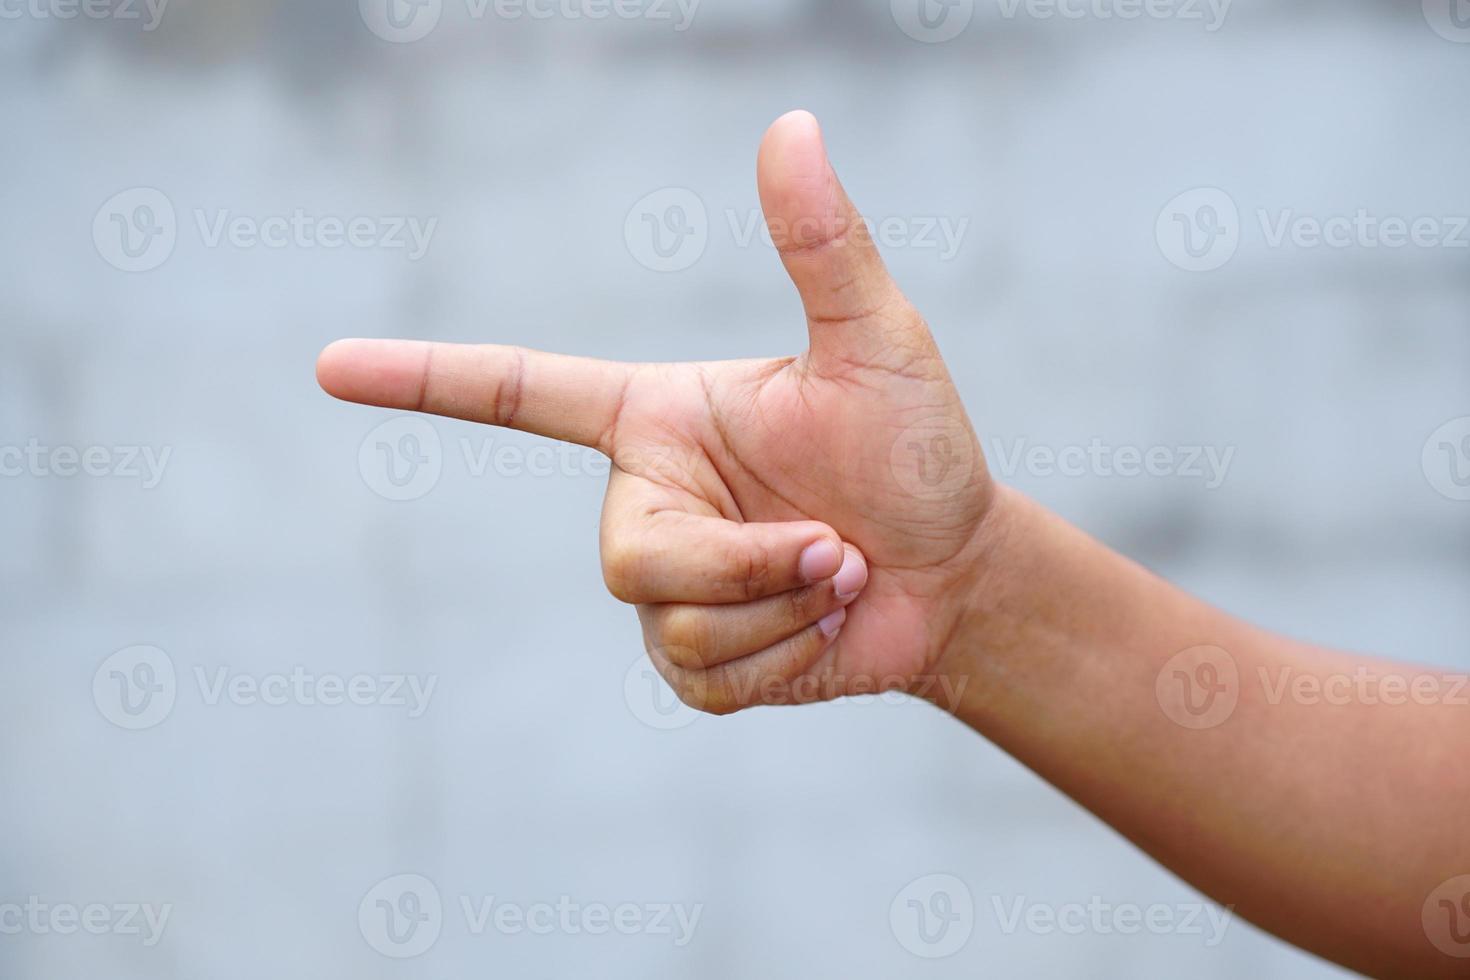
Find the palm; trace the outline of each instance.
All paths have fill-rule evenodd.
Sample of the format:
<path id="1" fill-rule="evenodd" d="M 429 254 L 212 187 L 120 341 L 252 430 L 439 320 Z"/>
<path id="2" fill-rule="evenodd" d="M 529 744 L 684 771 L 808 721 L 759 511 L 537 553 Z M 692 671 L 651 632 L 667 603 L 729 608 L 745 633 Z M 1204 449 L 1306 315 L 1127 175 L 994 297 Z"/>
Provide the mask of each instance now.
<path id="1" fill-rule="evenodd" d="M 982 467 L 960 404 L 938 355 L 930 348 L 899 355 L 903 366 L 841 364 L 832 373 L 817 373 L 810 354 L 786 360 L 644 367 L 633 376 L 612 445 L 619 468 L 642 483 L 649 505 L 745 522 L 824 521 L 865 553 L 873 576 L 840 639 L 809 672 L 837 679 L 909 678 L 925 673 L 947 625 L 939 618 L 940 596 L 954 584 L 946 572 L 970 541 L 988 503 Z M 916 468 L 926 462 L 933 466 L 926 483 Z"/>

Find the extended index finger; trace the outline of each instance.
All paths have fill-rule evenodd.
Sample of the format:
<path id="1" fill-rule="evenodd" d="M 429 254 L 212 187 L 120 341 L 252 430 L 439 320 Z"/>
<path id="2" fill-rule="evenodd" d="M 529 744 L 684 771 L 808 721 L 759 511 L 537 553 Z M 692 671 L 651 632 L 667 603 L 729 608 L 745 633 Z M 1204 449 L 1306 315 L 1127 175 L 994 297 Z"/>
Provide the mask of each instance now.
<path id="1" fill-rule="evenodd" d="M 367 405 L 423 412 L 518 429 L 608 452 L 607 439 L 616 422 L 632 369 L 631 365 L 495 345 L 465 345 L 393 340 L 341 340 L 327 347 L 318 358 L 317 377 L 324 390 L 338 398 Z"/>

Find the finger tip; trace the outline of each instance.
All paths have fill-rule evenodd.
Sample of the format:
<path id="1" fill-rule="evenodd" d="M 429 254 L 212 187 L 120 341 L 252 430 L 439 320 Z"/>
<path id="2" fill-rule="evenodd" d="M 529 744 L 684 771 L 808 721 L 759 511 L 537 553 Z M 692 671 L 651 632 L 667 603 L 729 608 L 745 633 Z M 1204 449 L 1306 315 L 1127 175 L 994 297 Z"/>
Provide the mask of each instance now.
<path id="1" fill-rule="evenodd" d="M 315 378 L 320 388 L 328 394 L 334 394 L 334 387 L 337 378 L 338 364 L 338 352 L 333 349 L 342 342 L 338 341 L 326 347 L 319 353 L 315 363 Z"/>
<path id="2" fill-rule="evenodd" d="M 363 350 L 364 341 L 357 339 L 340 339 L 329 344 L 319 353 L 315 365 L 315 376 L 320 387 L 327 393 L 339 398 L 345 398 L 350 386 L 354 363 L 358 354 Z"/>
<path id="3" fill-rule="evenodd" d="M 838 599 L 846 604 L 855 600 L 867 586 L 869 578 L 869 567 L 861 550 L 850 544 L 844 542 L 844 555 L 842 565 L 833 580 L 833 587 Z"/>
<path id="4" fill-rule="evenodd" d="M 808 110 L 795 110 L 780 117 L 769 127 L 762 142 L 759 155 L 759 168 L 762 187 L 769 192 L 787 186 L 793 181 L 823 180 L 828 172 L 827 156 L 821 126 L 816 117 Z"/>
<path id="5" fill-rule="evenodd" d="M 787 112 L 778 118 L 770 127 L 770 134 L 780 136 L 793 136 L 810 139 L 813 135 L 820 138 L 821 128 L 819 120 L 810 110 L 799 108 Z"/>
<path id="6" fill-rule="evenodd" d="M 414 343 L 367 339 L 342 339 L 329 344 L 318 356 L 315 367 L 316 379 L 323 390 L 334 397 L 351 402 L 399 406 L 422 381 L 422 355 L 413 350 Z"/>
<path id="7" fill-rule="evenodd" d="M 829 640 L 835 637 L 847 620 L 848 610 L 844 607 L 836 610 L 820 620 L 819 627 L 822 632 Z"/>

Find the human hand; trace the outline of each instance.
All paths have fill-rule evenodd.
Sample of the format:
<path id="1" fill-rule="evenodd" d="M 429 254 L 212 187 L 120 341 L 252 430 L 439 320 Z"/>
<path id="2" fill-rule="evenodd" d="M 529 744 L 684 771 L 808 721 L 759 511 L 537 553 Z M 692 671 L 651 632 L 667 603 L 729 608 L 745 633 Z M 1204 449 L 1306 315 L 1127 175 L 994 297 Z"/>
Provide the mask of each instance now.
<path id="1" fill-rule="evenodd" d="M 982 528 L 995 496 L 979 445 L 928 328 L 888 275 L 867 228 L 834 175 L 815 118 L 799 111 L 778 119 L 764 139 L 759 158 L 760 195 L 771 234 L 806 309 L 811 348 L 796 358 L 699 364 L 616 364 L 505 347 L 360 340 L 340 341 L 323 351 L 316 370 L 323 389 L 344 400 L 507 426 L 597 449 L 613 459 L 601 541 L 605 579 L 615 597 L 637 605 L 652 661 L 679 696 L 696 708 L 721 714 L 758 704 L 803 702 L 898 688 L 915 691 L 943 654 L 981 565 Z"/>

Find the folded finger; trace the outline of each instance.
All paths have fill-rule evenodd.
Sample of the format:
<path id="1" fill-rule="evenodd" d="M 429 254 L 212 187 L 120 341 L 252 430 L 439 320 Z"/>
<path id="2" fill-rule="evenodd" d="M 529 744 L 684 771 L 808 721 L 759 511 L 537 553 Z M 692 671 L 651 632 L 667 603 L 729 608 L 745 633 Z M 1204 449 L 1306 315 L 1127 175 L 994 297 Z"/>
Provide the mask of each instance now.
<path id="1" fill-rule="evenodd" d="M 832 579 L 747 603 L 720 605 L 669 603 L 639 606 L 639 612 L 649 644 L 664 649 L 673 663 L 688 669 L 711 668 L 766 649 L 814 625 L 830 636 L 835 635 L 845 620 L 845 607 L 855 599 L 867 582 L 867 566 L 861 554 L 849 544 L 841 570 Z"/>
<path id="2" fill-rule="evenodd" d="M 613 595 L 632 604 L 683 603 L 710 604 L 745 603 L 832 579 L 840 571 L 845 554 L 841 539 L 833 529 L 819 522 L 745 523 L 672 509 L 658 510 L 646 495 L 641 481 L 615 470 L 604 510 L 602 545 L 604 577 Z"/>
<path id="3" fill-rule="evenodd" d="M 774 705 L 792 703 L 795 683 L 839 639 L 841 623 L 831 635 L 819 626 L 812 626 L 760 652 L 708 669 L 690 669 L 673 662 L 667 650 L 651 645 L 649 652 L 654 665 L 683 702 L 700 711 L 722 715 L 758 705 Z"/>

